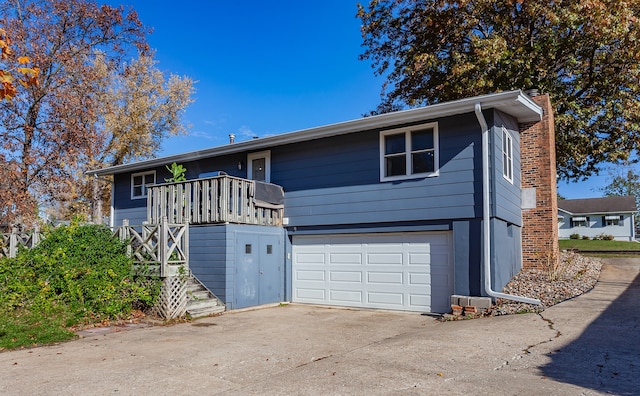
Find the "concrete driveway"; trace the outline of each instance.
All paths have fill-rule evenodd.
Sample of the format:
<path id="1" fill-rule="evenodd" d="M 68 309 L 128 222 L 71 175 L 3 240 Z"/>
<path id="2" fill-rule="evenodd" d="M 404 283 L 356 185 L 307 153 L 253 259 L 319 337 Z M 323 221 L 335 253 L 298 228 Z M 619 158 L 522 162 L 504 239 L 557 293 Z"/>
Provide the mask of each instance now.
<path id="1" fill-rule="evenodd" d="M 640 312 L 637 307 L 640 295 L 640 259 L 608 260 L 594 291 L 548 309 L 540 315 L 529 314 L 441 323 L 421 314 L 339 309 L 294 305 L 231 313 L 168 327 L 155 327 L 92 335 L 83 339 L 54 346 L 0 353 L 0 395 L 75 395 L 104 394 L 138 395 L 337 394 L 451 394 L 540 395 L 638 394 L 640 387 Z"/>

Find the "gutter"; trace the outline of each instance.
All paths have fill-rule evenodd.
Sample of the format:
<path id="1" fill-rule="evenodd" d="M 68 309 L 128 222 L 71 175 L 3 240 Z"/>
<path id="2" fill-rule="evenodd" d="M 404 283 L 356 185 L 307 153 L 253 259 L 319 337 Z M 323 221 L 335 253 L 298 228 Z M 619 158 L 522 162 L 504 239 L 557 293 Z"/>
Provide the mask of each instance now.
<path id="1" fill-rule="evenodd" d="M 221 146 L 151 159 L 133 163 L 117 165 L 99 169 L 90 170 L 84 173 L 90 174 L 105 175 L 136 171 L 164 165 L 173 162 L 187 162 L 210 157 L 262 150 L 282 145 L 308 141 L 323 138 L 416 122 L 422 122 L 429 119 L 445 117 L 469 112 L 469 107 L 481 100 L 485 107 L 498 109 L 517 118 L 519 122 L 538 121 L 542 111 L 538 106 L 519 90 L 515 90 L 435 104 L 428 106 L 368 117 L 302 130 L 269 136 Z"/>
<path id="2" fill-rule="evenodd" d="M 489 183 L 490 179 L 489 166 L 489 129 L 485 119 L 482 113 L 482 108 L 480 102 L 475 102 L 475 113 L 482 130 L 482 164 L 483 206 L 483 253 L 484 285 L 485 291 L 490 297 L 500 298 L 532 304 L 541 305 L 541 300 L 497 292 L 492 290 L 491 281 L 491 241 L 490 218 L 490 198 Z"/>

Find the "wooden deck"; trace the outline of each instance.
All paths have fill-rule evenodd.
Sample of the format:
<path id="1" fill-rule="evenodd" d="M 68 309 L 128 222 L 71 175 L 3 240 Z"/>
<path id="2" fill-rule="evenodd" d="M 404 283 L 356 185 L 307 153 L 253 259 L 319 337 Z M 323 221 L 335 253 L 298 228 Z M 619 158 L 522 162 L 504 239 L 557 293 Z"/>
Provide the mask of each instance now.
<path id="1" fill-rule="evenodd" d="M 226 175 L 214 177 L 190 180 L 183 182 L 162 184 L 151 186 L 148 191 L 147 212 L 147 221 L 152 224 L 159 223 L 162 218 L 166 217 L 170 223 L 183 224 L 181 223 L 200 224 L 231 223 L 261 225 L 282 226 L 283 212 L 283 205 L 271 205 L 263 203 L 255 199 L 255 181 Z"/>

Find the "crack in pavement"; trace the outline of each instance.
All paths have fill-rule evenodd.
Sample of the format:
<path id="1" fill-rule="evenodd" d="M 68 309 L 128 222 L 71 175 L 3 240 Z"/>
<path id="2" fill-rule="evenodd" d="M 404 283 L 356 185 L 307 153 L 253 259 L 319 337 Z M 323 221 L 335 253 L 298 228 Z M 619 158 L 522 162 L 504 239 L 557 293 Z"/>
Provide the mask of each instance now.
<path id="1" fill-rule="evenodd" d="M 554 337 L 544 341 L 542 341 L 538 343 L 527 346 L 523 351 L 526 354 L 531 354 L 531 349 L 532 349 L 541 345 L 544 344 L 551 342 L 555 339 L 559 338 L 562 334 L 560 331 L 554 328 L 554 322 L 550 319 L 543 317 L 542 312 L 537 314 L 541 319 L 547 323 L 549 329 L 556 332 Z"/>

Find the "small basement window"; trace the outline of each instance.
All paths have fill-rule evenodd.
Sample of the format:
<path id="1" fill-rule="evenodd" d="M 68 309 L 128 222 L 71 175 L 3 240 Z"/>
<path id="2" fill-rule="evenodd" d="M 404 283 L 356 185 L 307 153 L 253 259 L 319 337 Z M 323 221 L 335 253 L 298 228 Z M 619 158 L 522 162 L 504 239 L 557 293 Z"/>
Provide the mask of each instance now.
<path id="1" fill-rule="evenodd" d="M 438 150 L 438 123 L 432 123 L 380 132 L 380 180 L 385 181 L 437 176 L 439 168 L 438 163 L 439 159 Z"/>
<path id="2" fill-rule="evenodd" d="M 147 172 L 135 173 L 131 175 L 131 199 L 137 199 L 146 198 L 147 194 L 148 187 L 155 184 L 156 175 L 155 171 L 149 171 Z"/>

